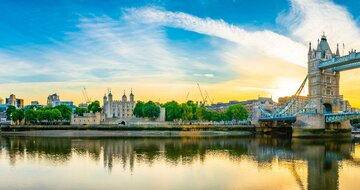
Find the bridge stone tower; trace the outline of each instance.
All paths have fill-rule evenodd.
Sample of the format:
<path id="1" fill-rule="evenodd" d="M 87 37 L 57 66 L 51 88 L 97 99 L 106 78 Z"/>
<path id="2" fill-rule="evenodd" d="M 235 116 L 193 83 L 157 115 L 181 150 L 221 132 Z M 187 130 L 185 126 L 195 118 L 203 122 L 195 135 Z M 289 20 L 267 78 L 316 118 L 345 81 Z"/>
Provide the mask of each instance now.
<path id="1" fill-rule="evenodd" d="M 331 68 L 325 69 L 319 69 L 319 64 L 323 61 L 329 60 L 340 56 L 338 46 L 335 54 L 333 54 L 327 40 L 326 36 L 322 34 L 321 41 L 318 40 L 317 48 L 312 50 L 311 43 L 309 44 L 308 61 L 308 76 L 309 84 L 308 82 L 309 93 L 308 97 L 310 101 L 310 103 L 314 108 L 316 112 L 320 114 L 327 113 L 331 113 L 339 111 L 341 97 L 339 93 L 339 86 L 340 74 L 338 71 L 334 72 Z"/>

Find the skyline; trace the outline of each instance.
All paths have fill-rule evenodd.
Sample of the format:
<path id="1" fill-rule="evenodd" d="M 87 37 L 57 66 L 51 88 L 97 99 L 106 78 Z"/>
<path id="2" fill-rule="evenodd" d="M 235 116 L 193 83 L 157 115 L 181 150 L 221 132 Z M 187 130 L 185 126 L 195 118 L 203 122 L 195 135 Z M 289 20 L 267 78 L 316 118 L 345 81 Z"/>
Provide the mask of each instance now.
<path id="1" fill-rule="evenodd" d="M 200 95 L 195 83 L 199 82 L 203 90 L 207 90 L 211 98 L 218 102 L 251 99 L 261 96 L 273 97 L 290 96 L 294 94 L 306 75 L 308 43 L 316 44 L 317 39 L 325 32 L 333 53 L 336 48 L 336 43 L 340 44 L 342 56 L 352 49 L 360 49 L 360 42 L 355 42 L 360 36 L 360 11 L 355 8 L 360 6 L 358 1 L 292 0 L 290 1 L 254 1 L 250 2 L 238 1 L 193 1 L 193 3 L 164 1 L 124 1 L 104 3 L 97 1 L 89 1 L 85 4 L 80 1 L 60 1 L 55 4 L 49 1 L 37 1 L 32 3 L 20 1 L 5 2 L 0 5 L 1 14 L 0 33 L 0 61 L 3 67 L 0 71 L 0 96 L 4 99 L 12 93 L 30 103 L 31 99 L 43 103 L 49 94 L 57 92 L 62 100 L 72 100 L 76 103 L 84 102 L 81 90 L 85 86 L 92 100 L 101 100 L 107 88 L 112 88 L 114 97 L 120 97 L 125 89 L 129 92 L 132 87 L 137 100 L 151 100 L 163 102 L 174 99 L 183 102 L 190 91 L 189 99 L 200 100 Z M 360 92 L 359 79 L 354 70 L 344 72 L 341 77 L 341 93 L 354 107 L 360 107 L 360 102 L 355 93 Z"/>

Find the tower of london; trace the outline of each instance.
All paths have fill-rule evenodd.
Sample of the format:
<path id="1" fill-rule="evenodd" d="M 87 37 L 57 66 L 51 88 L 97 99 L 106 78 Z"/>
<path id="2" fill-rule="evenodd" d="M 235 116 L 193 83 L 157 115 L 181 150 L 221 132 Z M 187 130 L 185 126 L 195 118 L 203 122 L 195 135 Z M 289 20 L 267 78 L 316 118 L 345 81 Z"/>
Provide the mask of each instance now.
<path id="1" fill-rule="evenodd" d="M 124 93 L 121 100 L 113 100 L 113 96 L 111 92 L 111 88 L 110 90 L 109 88 L 107 96 L 106 93 L 103 98 L 103 113 L 105 114 L 106 118 L 132 118 L 133 116 L 133 111 L 135 106 L 134 95 L 132 91 L 132 89 L 130 94 L 129 96 L 131 98 L 128 100 L 124 90 Z"/>

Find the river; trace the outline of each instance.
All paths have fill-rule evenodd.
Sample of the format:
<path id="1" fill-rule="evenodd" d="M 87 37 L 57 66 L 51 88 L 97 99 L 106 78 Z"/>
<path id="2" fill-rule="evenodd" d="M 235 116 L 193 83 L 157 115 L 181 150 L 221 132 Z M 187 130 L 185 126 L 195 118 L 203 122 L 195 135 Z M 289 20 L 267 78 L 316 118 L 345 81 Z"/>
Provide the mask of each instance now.
<path id="1" fill-rule="evenodd" d="M 1 149 L 0 154 L 0 189 L 130 189 L 287 189 L 360 189 L 360 141 L 352 139 L 298 139 L 267 137 L 250 137 L 164 138 L 80 138 L 0 136 Z"/>

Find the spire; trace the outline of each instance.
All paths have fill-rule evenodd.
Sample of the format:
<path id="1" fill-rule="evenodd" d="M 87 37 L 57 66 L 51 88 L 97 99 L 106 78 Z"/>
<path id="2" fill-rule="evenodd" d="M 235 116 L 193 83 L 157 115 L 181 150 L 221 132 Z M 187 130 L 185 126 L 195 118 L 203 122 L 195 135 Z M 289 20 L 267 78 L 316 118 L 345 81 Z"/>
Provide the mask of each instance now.
<path id="1" fill-rule="evenodd" d="M 308 52 L 310 55 L 311 51 L 311 42 L 309 42 L 309 50 Z"/>
<path id="2" fill-rule="evenodd" d="M 337 42 L 337 46 L 336 55 L 338 58 L 340 56 L 339 49 L 339 44 Z"/>
<path id="3" fill-rule="evenodd" d="M 325 32 L 323 32 L 323 34 L 321 38 L 321 40 L 326 40 Z"/>
<path id="4" fill-rule="evenodd" d="M 133 93 L 132 87 L 131 90 L 130 96 L 134 96 Z"/>

